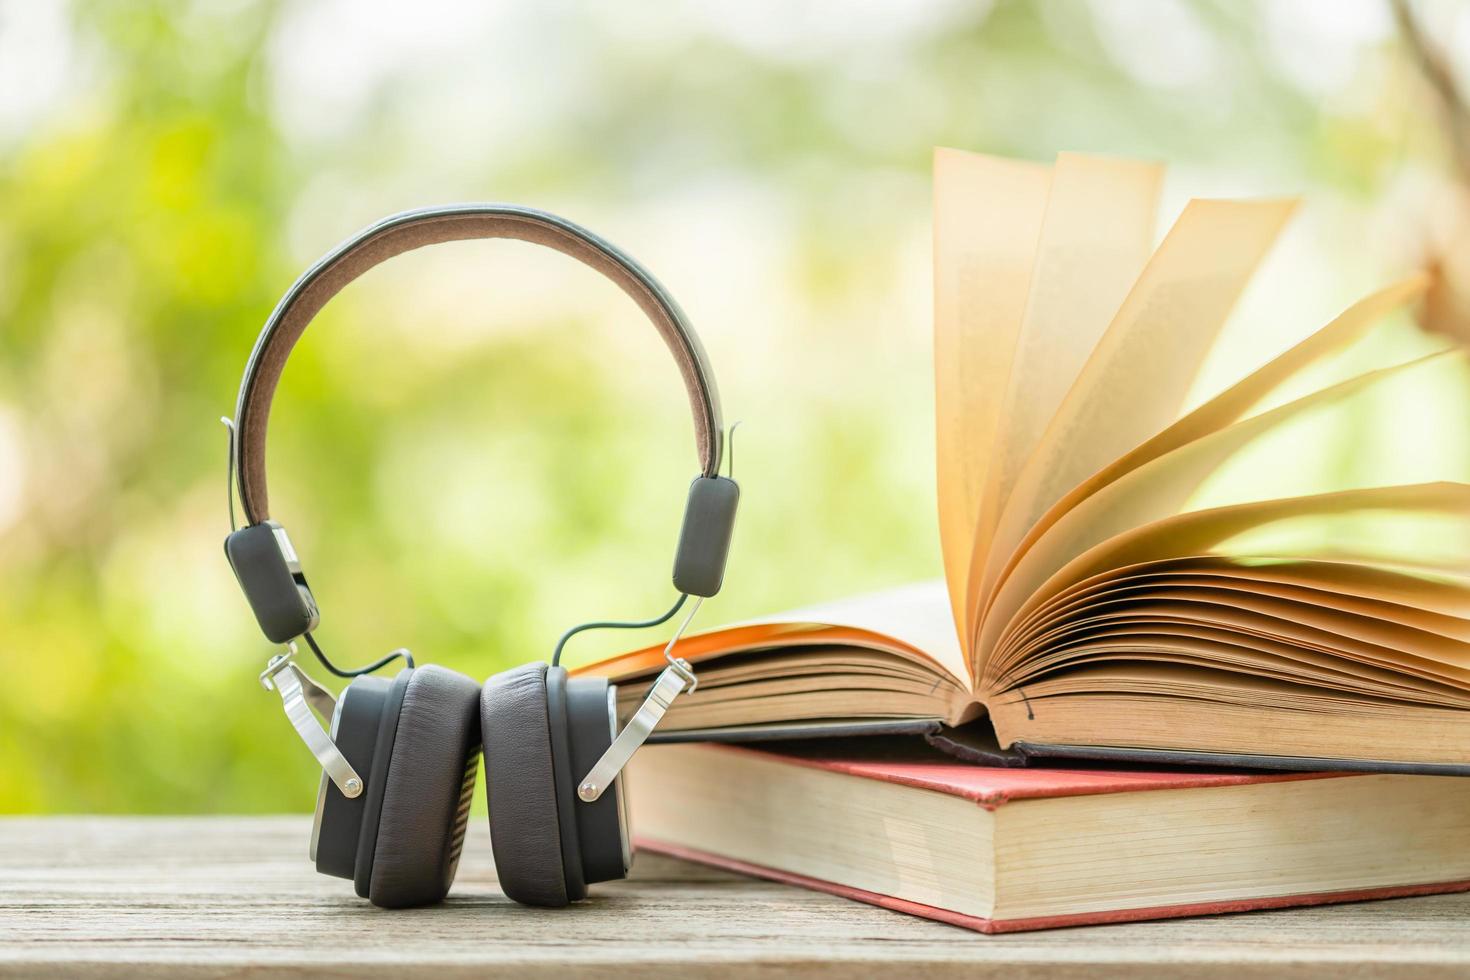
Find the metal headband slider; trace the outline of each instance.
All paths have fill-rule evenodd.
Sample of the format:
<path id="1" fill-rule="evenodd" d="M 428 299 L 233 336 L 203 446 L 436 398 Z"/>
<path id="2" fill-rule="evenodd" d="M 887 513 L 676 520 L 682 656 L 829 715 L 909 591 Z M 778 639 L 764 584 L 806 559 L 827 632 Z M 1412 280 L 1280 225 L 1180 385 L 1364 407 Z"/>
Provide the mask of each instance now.
<path id="1" fill-rule="evenodd" d="M 585 802 L 593 802 L 600 798 L 640 746 L 644 744 L 675 698 L 687 688 L 687 664 L 683 670 L 671 663 L 660 673 L 643 703 L 617 736 L 603 755 L 578 785 L 578 797 Z"/>
<path id="2" fill-rule="evenodd" d="M 312 715 L 313 709 L 324 719 L 330 719 L 335 709 L 336 702 L 332 695 L 303 672 L 292 660 L 297 650 L 292 643 L 286 652 L 273 657 L 259 677 L 264 688 L 278 690 L 287 718 L 326 774 L 345 797 L 354 799 L 363 792 L 363 780 Z"/>
<path id="3" fill-rule="evenodd" d="M 702 604 L 703 598 L 699 596 L 664 649 L 667 665 L 654 682 L 642 704 L 587 774 L 578 784 L 577 795 L 584 802 L 595 802 L 616 779 L 633 755 L 646 741 L 679 694 L 696 690 L 697 680 L 689 662 L 672 654 L 676 645 Z"/>

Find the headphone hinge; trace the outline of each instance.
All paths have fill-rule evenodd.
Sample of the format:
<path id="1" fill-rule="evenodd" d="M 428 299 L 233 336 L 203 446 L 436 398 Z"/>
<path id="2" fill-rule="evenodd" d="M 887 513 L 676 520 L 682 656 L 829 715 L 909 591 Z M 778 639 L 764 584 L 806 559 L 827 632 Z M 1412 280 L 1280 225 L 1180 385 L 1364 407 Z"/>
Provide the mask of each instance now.
<path id="1" fill-rule="evenodd" d="M 691 693 L 698 687 L 698 680 L 687 660 L 673 656 L 673 650 L 702 604 L 702 595 L 694 603 L 665 647 L 664 653 L 667 665 L 655 680 L 643 702 L 592 768 L 578 783 L 577 795 L 585 803 L 595 802 L 610 787 L 637 750 L 647 741 L 678 695 L 687 692 Z"/>
<path id="2" fill-rule="evenodd" d="M 338 703 L 332 695 L 302 671 L 293 661 L 296 651 L 295 643 L 289 643 L 286 652 L 272 657 L 259 679 L 264 688 L 279 691 L 287 718 L 328 777 L 346 798 L 356 798 L 363 791 L 363 780 L 314 717 L 312 711 L 329 723 Z"/>

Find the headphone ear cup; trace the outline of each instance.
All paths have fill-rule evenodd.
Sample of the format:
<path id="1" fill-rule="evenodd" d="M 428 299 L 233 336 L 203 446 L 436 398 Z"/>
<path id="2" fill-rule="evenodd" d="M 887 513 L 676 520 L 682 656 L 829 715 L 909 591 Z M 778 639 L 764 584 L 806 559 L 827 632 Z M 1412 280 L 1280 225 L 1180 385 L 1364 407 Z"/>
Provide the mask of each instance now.
<path id="1" fill-rule="evenodd" d="M 462 848 L 474 786 L 480 739 L 478 685 L 465 675 L 432 665 L 414 669 L 404 692 L 383 791 L 367 898 L 380 907 L 399 908 L 435 903 L 444 899 L 454 878 Z"/>
<path id="2" fill-rule="evenodd" d="M 494 675 L 485 683 L 480 696 L 480 721 L 484 742 L 486 785 L 494 858 L 501 888 L 508 897 L 527 905 L 559 907 L 584 896 L 569 893 L 561 836 L 547 691 L 547 664 L 537 661 Z"/>

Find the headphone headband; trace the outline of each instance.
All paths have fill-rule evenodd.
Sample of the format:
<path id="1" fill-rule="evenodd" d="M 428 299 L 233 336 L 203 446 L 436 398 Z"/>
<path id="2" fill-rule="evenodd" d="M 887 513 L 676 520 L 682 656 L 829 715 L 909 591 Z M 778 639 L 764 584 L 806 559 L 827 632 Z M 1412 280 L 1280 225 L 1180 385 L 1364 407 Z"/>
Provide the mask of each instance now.
<path id="1" fill-rule="evenodd" d="M 521 902 L 561 906 L 585 896 L 587 883 L 624 877 L 631 859 L 621 772 L 678 695 L 696 684 L 693 670 L 673 649 L 704 598 L 717 594 L 722 585 L 740 492 L 732 477 L 719 475 L 724 436 L 717 393 L 704 351 L 675 303 L 648 271 L 616 247 L 570 221 L 534 209 L 502 204 L 471 204 L 404 212 L 369 227 L 328 253 L 293 284 L 268 318 L 247 363 L 231 428 L 231 456 L 248 525 L 236 527 L 233 506 L 224 551 L 265 638 L 288 649 L 269 660 L 260 683 L 279 692 L 286 715 L 324 771 L 310 853 L 321 872 L 352 879 L 357 893 L 381 906 L 398 907 L 439 901 L 448 890 L 463 842 L 480 745 L 485 747 L 489 806 L 496 828 L 497 865 L 505 893 Z M 512 238 L 557 249 L 604 274 L 640 306 L 675 357 L 689 396 L 702 473 L 690 483 L 670 580 L 679 598 L 661 618 L 636 622 L 592 622 L 564 632 L 548 665 L 538 662 L 491 679 L 483 689 L 467 678 L 431 665 L 418 669 L 405 649 L 350 671 L 334 666 L 313 637 L 322 615 L 285 528 L 269 517 L 264 444 L 272 400 L 289 354 L 316 314 L 353 279 L 395 255 L 432 243 L 483 238 Z M 618 697 L 604 678 L 572 678 L 556 663 L 567 638 L 589 628 L 645 628 L 669 620 L 691 595 L 698 597 L 665 649 L 666 666 L 627 725 L 618 731 Z M 334 675 L 356 678 L 335 701 L 292 662 L 300 638 Z M 393 681 L 365 677 L 401 656 L 408 665 Z"/>
<path id="2" fill-rule="evenodd" d="M 575 223 L 537 209 L 505 204 L 462 204 L 414 210 L 393 215 L 361 231 L 322 258 L 292 285 L 266 322 L 247 363 L 238 398 L 235 419 L 238 430 L 234 451 L 241 503 L 248 523 L 256 524 L 269 519 L 265 448 L 268 420 L 274 393 L 291 350 L 319 311 L 348 284 L 386 259 L 423 246 L 451 241 L 479 239 L 515 239 L 555 249 L 602 273 L 634 300 L 657 329 L 676 360 L 688 394 L 703 477 L 717 477 L 722 453 L 722 421 L 717 389 L 703 349 L 675 301 L 643 266 L 617 247 Z"/>

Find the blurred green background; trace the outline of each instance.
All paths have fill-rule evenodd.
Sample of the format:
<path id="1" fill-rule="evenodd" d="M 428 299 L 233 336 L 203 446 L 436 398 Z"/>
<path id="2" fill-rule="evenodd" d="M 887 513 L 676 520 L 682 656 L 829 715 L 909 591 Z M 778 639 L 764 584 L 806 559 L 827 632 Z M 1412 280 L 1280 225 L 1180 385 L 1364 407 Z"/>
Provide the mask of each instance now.
<path id="1" fill-rule="evenodd" d="M 396 209 L 457 200 L 515 200 L 566 214 L 629 249 L 662 278 L 702 332 L 732 421 L 744 500 L 727 590 L 700 615 L 704 625 L 940 573 L 934 511 L 929 301 L 929 161 L 935 143 L 1045 160 L 1061 149 L 1150 157 L 1170 162 L 1169 214 L 1189 195 L 1304 193 L 1308 206 L 1242 309 L 1234 342 L 1206 372 L 1219 378 L 1274 351 L 1433 249 L 1458 183 L 1439 109 L 1383 2 L 898 2 L 878 4 L 697 0 L 650 4 L 112 2 L 0 3 L 0 781 L 0 812 L 302 811 L 315 798 L 314 766 L 254 677 L 269 654 L 224 562 L 226 433 L 242 365 L 267 312 L 301 269 L 350 232 Z M 323 605 L 323 645 L 341 661 L 360 662 L 400 645 L 477 677 L 546 653 L 563 627 L 590 617 L 646 615 L 663 608 L 683 489 L 696 467 L 683 393 L 663 346 L 620 293 L 560 256 L 506 243 L 473 243 L 404 256 L 346 291 L 300 344 L 277 397 L 270 454 L 274 512 L 291 530 Z M 1470 16 L 1450 2 L 1414 7 L 1430 38 L 1448 50 L 1470 49 Z M 569 655 L 579 663 L 632 642 L 617 636 L 578 640 Z"/>

